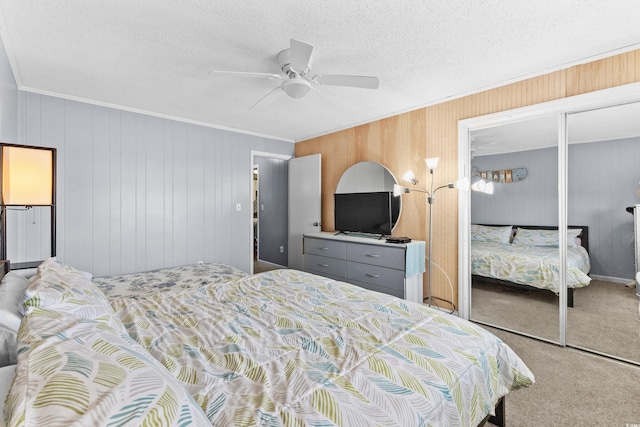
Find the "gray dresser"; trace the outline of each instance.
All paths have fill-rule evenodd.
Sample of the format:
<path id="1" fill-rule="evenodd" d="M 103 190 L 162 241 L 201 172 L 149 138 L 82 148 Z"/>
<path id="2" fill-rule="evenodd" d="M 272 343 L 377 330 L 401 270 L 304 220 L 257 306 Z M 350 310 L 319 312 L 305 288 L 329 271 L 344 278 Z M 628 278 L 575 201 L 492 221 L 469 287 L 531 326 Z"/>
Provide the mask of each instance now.
<path id="1" fill-rule="evenodd" d="M 422 276 L 424 269 L 424 263 L 423 254 L 420 263 L 422 268 L 415 271 L 407 271 L 408 259 L 407 254 L 409 245 L 416 246 L 424 253 L 424 242 L 413 242 L 409 244 L 389 244 L 382 240 L 322 232 L 304 234 L 304 270 L 308 272 L 357 285 L 367 289 L 385 293 L 401 298 L 421 303 L 423 302 Z"/>

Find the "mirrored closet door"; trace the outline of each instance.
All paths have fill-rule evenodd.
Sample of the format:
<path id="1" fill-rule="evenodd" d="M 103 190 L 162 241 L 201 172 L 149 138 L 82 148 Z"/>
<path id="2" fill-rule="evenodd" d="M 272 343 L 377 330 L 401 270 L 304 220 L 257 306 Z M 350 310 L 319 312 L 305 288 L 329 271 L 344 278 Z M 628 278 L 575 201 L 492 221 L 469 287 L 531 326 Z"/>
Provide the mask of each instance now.
<path id="1" fill-rule="evenodd" d="M 470 135 L 472 185 L 484 180 L 493 186 L 493 194 L 472 191 L 470 205 L 471 233 L 470 239 L 471 289 L 470 318 L 475 321 L 559 343 L 559 288 L 560 280 L 558 266 L 560 253 L 557 240 L 558 214 L 558 133 L 559 116 L 555 114 L 472 131 Z"/>
<path id="2" fill-rule="evenodd" d="M 634 216 L 640 215 L 634 208 L 640 201 L 640 102 L 576 113 L 567 115 L 568 139 L 568 223 L 584 230 L 584 235 L 577 239 L 569 234 L 567 242 L 567 284 L 569 291 L 574 288 L 574 307 L 567 309 L 567 345 L 578 347 L 640 363 L 640 325 L 638 321 L 638 301 L 635 278 L 637 269 L 635 257 Z"/>

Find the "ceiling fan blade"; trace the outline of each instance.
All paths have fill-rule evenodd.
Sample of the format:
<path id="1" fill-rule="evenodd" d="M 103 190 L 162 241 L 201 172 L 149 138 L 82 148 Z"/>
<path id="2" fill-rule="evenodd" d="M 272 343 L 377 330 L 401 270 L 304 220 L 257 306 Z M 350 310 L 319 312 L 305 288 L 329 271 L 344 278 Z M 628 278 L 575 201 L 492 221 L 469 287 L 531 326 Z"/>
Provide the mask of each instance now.
<path id="1" fill-rule="evenodd" d="M 290 65 L 292 70 L 298 74 L 303 74 L 310 66 L 311 57 L 314 47 L 314 46 L 294 39 L 290 39 Z"/>
<path id="2" fill-rule="evenodd" d="M 258 78 L 279 79 L 283 79 L 286 77 L 277 74 L 265 73 L 247 72 L 231 71 L 227 71 L 211 70 L 208 74 L 222 74 L 238 76 L 251 77 Z"/>
<path id="3" fill-rule="evenodd" d="M 375 89 L 379 88 L 379 80 L 377 77 L 369 76 L 338 75 L 337 75 L 315 75 L 313 81 L 319 84 L 325 85 L 342 86 L 362 88 Z"/>
<path id="4" fill-rule="evenodd" d="M 249 110 L 251 110 L 256 106 L 267 98 L 274 93 L 279 90 L 281 90 L 281 86 L 279 86 L 270 91 L 249 108 Z"/>

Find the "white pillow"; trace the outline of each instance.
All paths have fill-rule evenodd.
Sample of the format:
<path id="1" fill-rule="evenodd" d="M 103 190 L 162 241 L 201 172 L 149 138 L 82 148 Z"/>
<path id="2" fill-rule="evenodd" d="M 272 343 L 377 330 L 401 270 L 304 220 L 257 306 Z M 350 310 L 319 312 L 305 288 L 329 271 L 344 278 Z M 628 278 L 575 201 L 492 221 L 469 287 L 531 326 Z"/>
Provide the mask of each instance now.
<path id="1" fill-rule="evenodd" d="M 559 246 L 559 231 L 551 229 L 527 229 L 517 228 L 517 231 L 513 241 L 514 245 L 528 246 L 557 247 Z M 576 247 L 580 245 L 578 241 L 578 235 L 582 234 L 582 229 L 569 229 L 567 232 L 567 247 Z"/>
<path id="2" fill-rule="evenodd" d="M 29 280 L 14 271 L 10 271 L 5 276 L 0 283 L 0 324 L 6 328 L 17 333 L 22 319 L 22 304 L 26 290 L 29 284 Z"/>
<path id="3" fill-rule="evenodd" d="M 211 425 L 202 409 L 185 388 L 166 368 L 128 335 L 92 319 L 80 319 L 74 315 L 45 308 L 38 308 L 27 313 L 19 334 L 20 353 L 13 384 L 6 398 L 8 425 L 43 425 L 37 421 L 50 420 L 54 425 L 97 426 L 115 425 L 122 426 L 183 426 L 198 427 Z"/>
<path id="4" fill-rule="evenodd" d="M 488 226 L 476 224 L 471 224 L 471 241 L 483 242 L 502 243 L 508 244 L 511 242 L 512 226 Z"/>

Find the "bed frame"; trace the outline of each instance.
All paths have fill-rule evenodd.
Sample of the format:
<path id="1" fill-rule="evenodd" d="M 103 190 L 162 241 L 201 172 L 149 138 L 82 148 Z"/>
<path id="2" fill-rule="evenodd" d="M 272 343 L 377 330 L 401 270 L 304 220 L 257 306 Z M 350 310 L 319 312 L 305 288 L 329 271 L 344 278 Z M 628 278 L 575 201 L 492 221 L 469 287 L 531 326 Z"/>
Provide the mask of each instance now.
<path id="1" fill-rule="evenodd" d="M 490 422 L 497 427 L 505 427 L 505 397 L 503 396 L 497 402 L 494 409 L 495 415 L 487 415 L 480 423 L 477 427 L 482 427 L 486 425 L 487 422 Z"/>
<path id="2" fill-rule="evenodd" d="M 536 288 L 532 286 L 524 285 L 504 280 L 477 275 L 472 275 L 472 281 L 478 281 L 512 287 L 516 287 L 520 289 L 525 289 L 541 291 L 547 291 L 545 290 Z M 589 253 L 589 239 L 588 226 L 568 226 L 567 229 L 583 229 L 579 237 L 582 245 Z M 558 230 L 558 226 L 534 226 L 512 225 L 514 234 L 517 228 L 530 229 Z M 568 307 L 574 307 L 574 294 L 575 288 L 568 288 L 567 303 Z M 510 225 L 487 224 L 482 224 L 480 225 L 493 226 L 508 226 Z"/>

